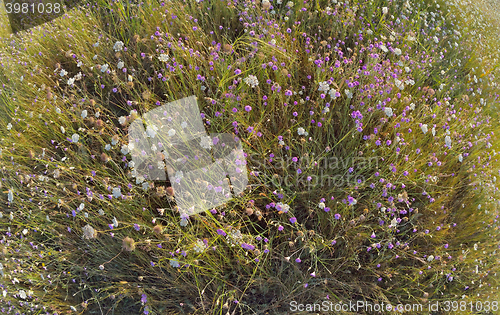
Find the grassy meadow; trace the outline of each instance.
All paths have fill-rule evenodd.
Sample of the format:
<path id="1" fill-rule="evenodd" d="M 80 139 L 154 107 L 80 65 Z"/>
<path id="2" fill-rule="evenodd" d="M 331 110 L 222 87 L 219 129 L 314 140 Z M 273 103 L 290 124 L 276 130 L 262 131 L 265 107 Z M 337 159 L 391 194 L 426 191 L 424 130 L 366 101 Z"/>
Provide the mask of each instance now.
<path id="1" fill-rule="evenodd" d="M 79 6 L 54 20 L 13 35 L 0 2 L 0 308 L 1 314 L 312 314 L 311 305 L 320 303 L 324 314 L 376 314 L 367 308 L 335 310 L 332 306 L 359 302 L 397 306 L 403 314 L 500 314 L 500 198 L 498 190 L 500 133 L 499 10 L 494 1 L 310 0 L 232 0 L 110 1 L 81 2 Z M 137 174 L 128 135 L 132 121 L 162 105 L 195 94 L 206 133 L 229 133 L 241 139 L 249 181 L 243 193 L 221 205 L 187 218 L 181 216 L 170 180 L 152 181 Z M 159 146 L 150 149 L 166 161 L 169 152 Z M 439 302 L 440 310 L 428 309 Z M 166 170 L 164 162 L 155 167 Z"/>

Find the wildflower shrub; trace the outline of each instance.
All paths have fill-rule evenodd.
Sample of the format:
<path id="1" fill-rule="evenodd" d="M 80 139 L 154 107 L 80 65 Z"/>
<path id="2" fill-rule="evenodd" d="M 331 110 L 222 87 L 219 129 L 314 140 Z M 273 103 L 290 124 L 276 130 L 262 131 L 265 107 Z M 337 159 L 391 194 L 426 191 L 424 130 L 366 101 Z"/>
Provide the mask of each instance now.
<path id="1" fill-rule="evenodd" d="M 177 1 L 107 2 L 87 3 L 49 23 L 3 39 L 0 54 L 1 110 L 1 186 L 4 193 L 0 222 L 1 311 L 5 313 L 108 312 L 135 314 L 287 312 L 291 301 L 307 303 L 362 301 L 425 304 L 436 300 L 498 301 L 498 253 L 499 244 L 497 171 L 498 118 L 492 110 L 498 101 L 497 73 L 498 55 L 476 44 L 464 28 L 459 9 L 440 2 L 366 1 L 289 1 Z M 168 180 L 153 182 L 135 175 L 128 140 L 128 126 L 145 113 L 163 104 L 195 94 L 207 133 L 232 133 L 242 140 L 250 180 L 245 192 L 222 206 L 181 220 L 175 206 L 175 193 Z M 340 184 L 321 180 L 325 178 L 343 179 Z"/>

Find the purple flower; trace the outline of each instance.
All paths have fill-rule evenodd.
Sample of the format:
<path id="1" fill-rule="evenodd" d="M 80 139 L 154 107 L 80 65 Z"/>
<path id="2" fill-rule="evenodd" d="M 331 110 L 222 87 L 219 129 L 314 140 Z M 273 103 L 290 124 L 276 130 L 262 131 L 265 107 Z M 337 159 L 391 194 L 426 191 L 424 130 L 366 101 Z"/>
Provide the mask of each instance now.
<path id="1" fill-rule="evenodd" d="M 221 229 L 217 229 L 217 233 L 222 236 L 226 236 L 227 234 Z"/>
<path id="2" fill-rule="evenodd" d="M 253 250 L 256 248 L 252 245 L 248 244 L 245 243 L 242 243 L 241 245 L 243 249 L 249 250 Z"/>
<path id="3" fill-rule="evenodd" d="M 341 217 L 341 215 L 337 213 L 337 214 L 334 215 L 335 219 L 339 220 Z"/>
<path id="4" fill-rule="evenodd" d="M 143 303 L 147 303 L 147 295 L 146 294 L 142 294 L 141 302 Z"/>
<path id="5" fill-rule="evenodd" d="M 284 227 L 280 225 L 278 228 L 279 231 L 283 231 Z"/>
<path id="6" fill-rule="evenodd" d="M 292 224 L 295 224 L 297 221 L 298 220 L 294 217 L 293 217 L 289 219 Z"/>

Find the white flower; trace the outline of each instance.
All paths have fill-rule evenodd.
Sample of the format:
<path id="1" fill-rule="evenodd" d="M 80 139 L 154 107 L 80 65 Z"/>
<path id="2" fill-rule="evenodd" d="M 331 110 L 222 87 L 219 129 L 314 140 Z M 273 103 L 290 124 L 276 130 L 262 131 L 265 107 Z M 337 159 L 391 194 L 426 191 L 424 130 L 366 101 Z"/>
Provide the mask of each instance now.
<path id="1" fill-rule="evenodd" d="M 83 232 L 83 239 L 91 239 L 95 238 L 97 234 L 94 228 L 88 224 L 82 228 Z"/>
<path id="2" fill-rule="evenodd" d="M 428 125 L 426 124 L 422 124 L 421 128 L 423 133 L 426 134 L 428 130 Z"/>
<path id="3" fill-rule="evenodd" d="M 185 121 L 184 120 L 181 124 L 181 126 L 183 129 L 187 127 L 187 122 Z"/>
<path id="4" fill-rule="evenodd" d="M 270 43 L 272 44 L 270 45 L 274 45 L 272 46 L 276 45 L 276 40 L 275 39 L 271 39 Z"/>
<path id="5" fill-rule="evenodd" d="M 256 76 L 252 75 L 250 75 L 244 79 L 244 82 L 251 87 L 254 88 L 259 84 L 259 82 Z"/>
<path id="6" fill-rule="evenodd" d="M 111 149 L 111 145 L 110 144 L 106 144 L 105 149 L 107 151 L 109 151 Z"/>
<path id="7" fill-rule="evenodd" d="M 197 253 L 203 252 L 204 251 L 206 247 L 204 243 L 202 242 L 204 241 L 198 240 L 197 241 L 194 247 L 194 251 Z"/>
<path id="8" fill-rule="evenodd" d="M 439 39 L 435 36 L 434 35 L 433 39 L 435 43 L 438 43 L 439 41 Z"/>
<path id="9" fill-rule="evenodd" d="M 83 63 L 82 61 L 78 61 L 77 66 L 78 67 L 80 67 L 84 64 Z"/>
<path id="10" fill-rule="evenodd" d="M 175 179 L 178 180 L 182 179 L 183 177 L 183 171 L 177 171 L 175 175 Z"/>
<path id="11" fill-rule="evenodd" d="M 19 290 L 19 297 L 22 299 L 26 299 L 27 297 L 26 292 L 23 290 Z"/>
<path id="12" fill-rule="evenodd" d="M 88 113 L 87 110 L 83 110 L 81 114 L 81 116 L 83 119 L 86 118 Z"/>
<path id="13" fill-rule="evenodd" d="M 106 72 L 108 70 L 109 66 L 108 64 L 104 64 L 101 66 L 101 70 L 100 68 L 101 72 L 105 73 L 103 72 Z"/>
<path id="14" fill-rule="evenodd" d="M 201 137 L 201 139 L 200 146 L 206 149 L 210 149 L 212 147 L 213 143 L 211 137 L 207 136 L 203 136 L 205 137 Z"/>
<path id="15" fill-rule="evenodd" d="M 382 11 L 384 15 L 388 13 L 388 8 L 387 7 L 383 7 L 382 10 Z"/>
<path id="16" fill-rule="evenodd" d="M 393 116 L 393 112 L 392 108 L 388 107 L 385 107 L 384 110 L 385 113 L 388 117 L 392 117 Z"/>
<path id="17" fill-rule="evenodd" d="M 398 223 L 396 218 L 394 218 L 391 220 L 390 227 L 396 227 Z"/>
<path id="18" fill-rule="evenodd" d="M 60 72 L 60 76 L 63 77 L 69 73 L 64 69 L 63 68 Z"/>
<path id="19" fill-rule="evenodd" d="M 116 218 L 117 217 L 114 217 L 112 223 L 113 221 L 113 225 L 115 228 L 118 227 L 119 224 Z"/>
<path id="20" fill-rule="evenodd" d="M 125 155 L 129 153 L 130 152 L 129 149 L 128 145 L 122 145 L 121 152 L 121 153 Z"/>
<path id="21" fill-rule="evenodd" d="M 283 204 L 282 202 L 278 202 L 280 203 L 277 203 L 276 208 L 278 211 L 282 211 L 283 213 L 287 213 L 289 211 L 290 207 L 288 204 Z"/>
<path id="22" fill-rule="evenodd" d="M 155 138 L 155 137 L 157 133 L 158 127 L 157 127 L 153 125 L 151 126 L 147 126 L 146 131 L 149 137 L 151 138 Z"/>
<path id="23" fill-rule="evenodd" d="M 77 143 L 79 139 L 80 136 L 77 134 L 73 134 L 72 137 L 72 141 L 73 143 Z"/>
<path id="24" fill-rule="evenodd" d="M 75 78 L 69 78 L 67 82 L 68 85 L 72 86 L 74 84 Z"/>
<path id="25" fill-rule="evenodd" d="M 446 146 L 451 147 L 451 140 L 450 136 L 447 135 L 445 138 L 445 142 Z"/>
<path id="26" fill-rule="evenodd" d="M 399 56 L 399 54 L 400 56 L 402 52 L 401 49 L 397 48 L 395 50 L 394 48 L 394 53 Z"/>
<path id="27" fill-rule="evenodd" d="M 336 90 L 332 88 L 333 89 L 330 89 L 328 93 L 332 99 L 336 99 L 337 97 L 337 92 Z"/>
<path id="28" fill-rule="evenodd" d="M 122 188 L 116 187 L 114 189 L 113 187 L 112 193 L 113 197 L 118 198 L 121 196 L 122 196 L 121 189 Z"/>
<path id="29" fill-rule="evenodd" d="M 7 125 L 7 130 L 11 130 L 12 129 L 12 125 L 13 124 L 9 123 Z"/>
<path id="30" fill-rule="evenodd" d="M 434 256 L 433 255 L 429 255 L 431 256 L 428 256 L 427 261 L 430 262 L 433 260 L 434 260 Z"/>
<path id="31" fill-rule="evenodd" d="M 395 85 L 401 90 L 405 89 L 404 88 L 404 83 L 396 78 L 395 81 Z"/>
<path id="32" fill-rule="evenodd" d="M 347 98 L 351 99 L 353 96 L 352 92 L 347 89 L 344 90 L 346 91 L 344 91 L 347 97 Z"/>
<path id="33" fill-rule="evenodd" d="M 163 53 L 157 58 L 162 62 L 167 62 L 169 60 L 169 56 L 167 54 L 163 54 Z"/>
<path id="34" fill-rule="evenodd" d="M 61 112 L 60 108 L 56 107 L 56 109 L 55 110 L 57 114 L 61 114 L 62 110 Z"/>
<path id="35" fill-rule="evenodd" d="M 463 160 L 463 155 L 461 154 L 459 154 L 458 158 L 461 163 Z"/>
<path id="36" fill-rule="evenodd" d="M 380 47 L 379 48 L 386 53 L 388 52 L 388 50 L 386 46 L 384 45 L 380 45 Z"/>
<path id="37" fill-rule="evenodd" d="M 432 131 L 432 135 L 435 136 L 436 133 L 435 128 L 436 127 L 433 127 L 431 133 Z"/>
<path id="38" fill-rule="evenodd" d="M 179 261 L 175 259 L 171 259 L 173 260 L 170 260 L 170 265 L 175 268 L 179 268 L 180 266 Z"/>
<path id="39" fill-rule="evenodd" d="M 120 116 L 118 120 L 119 122 L 119 123 L 123 125 L 123 123 L 124 125 L 126 121 L 126 117 L 125 116 L 121 116 L 121 118 Z"/>
<path id="40" fill-rule="evenodd" d="M 330 88 L 328 82 L 326 81 L 322 81 L 324 82 L 319 82 L 319 86 L 318 90 L 321 91 L 327 92 Z"/>
<path id="41" fill-rule="evenodd" d="M 120 60 L 117 65 L 118 70 L 119 69 L 122 69 L 124 66 L 124 62 Z"/>
<path id="42" fill-rule="evenodd" d="M 121 41 L 117 41 L 114 45 L 113 48 L 115 51 L 116 52 L 121 51 L 123 49 L 124 45 L 125 44 Z"/>
<path id="43" fill-rule="evenodd" d="M 297 131 L 299 135 L 305 135 L 305 129 L 301 127 L 299 127 Z"/>
<path id="44" fill-rule="evenodd" d="M 321 202 L 318 204 L 318 206 L 320 209 L 324 209 L 325 207 L 325 203 Z"/>
<path id="45" fill-rule="evenodd" d="M 169 137 L 170 136 L 174 136 L 176 132 L 174 129 L 170 129 L 168 132 Z"/>

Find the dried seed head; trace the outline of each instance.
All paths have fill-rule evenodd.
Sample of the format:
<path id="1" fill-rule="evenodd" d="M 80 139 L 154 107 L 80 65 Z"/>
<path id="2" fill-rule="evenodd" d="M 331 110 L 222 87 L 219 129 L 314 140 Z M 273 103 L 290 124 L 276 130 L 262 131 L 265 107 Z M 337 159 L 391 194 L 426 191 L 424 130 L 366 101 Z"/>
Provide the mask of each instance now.
<path id="1" fill-rule="evenodd" d="M 174 188 L 170 186 L 166 188 L 166 191 L 167 195 L 173 197 L 175 193 L 174 190 Z"/>
<path id="2" fill-rule="evenodd" d="M 246 214 L 250 216 L 254 213 L 254 210 L 252 208 L 248 207 L 247 209 L 246 207 Z"/>
<path id="3" fill-rule="evenodd" d="M 106 163 L 107 162 L 109 161 L 109 157 L 106 153 L 102 153 L 100 159 L 101 157 L 101 161 Z"/>
<path id="4" fill-rule="evenodd" d="M 129 237 L 125 237 L 123 240 L 123 249 L 130 252 L 134 250 L 135 248 L 135 241 L 131 238 Z"/>
<path id="5" fill-rule="evenodd" d="M 161 234 L 163 230 L 163 227 L 160 225 L 156 225 L 155 227 L 154 225 L 153 232 L 156 234 Z"/>
<path id="6" fill-rule="evenodd" d="M 95 124 L 96 126 L 96 127 L 100 128 L 104 126 L 104 122 L 100 119 L 98 119 Z"/>
<path id="7" fill-rule="evenodd" d="M 223 52 L 226 53 L 231 53 L 233 49 L 232 45 L 228 44 L 224 44 L 223 47 Z"/>

